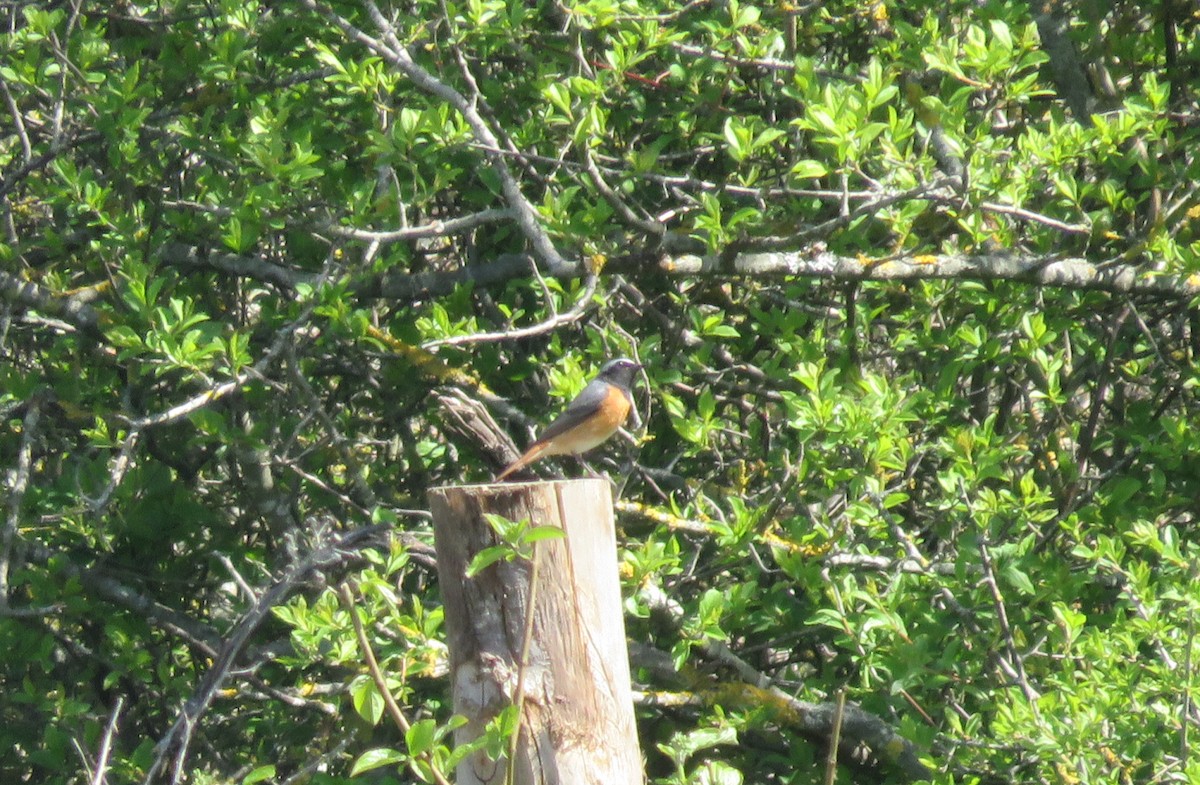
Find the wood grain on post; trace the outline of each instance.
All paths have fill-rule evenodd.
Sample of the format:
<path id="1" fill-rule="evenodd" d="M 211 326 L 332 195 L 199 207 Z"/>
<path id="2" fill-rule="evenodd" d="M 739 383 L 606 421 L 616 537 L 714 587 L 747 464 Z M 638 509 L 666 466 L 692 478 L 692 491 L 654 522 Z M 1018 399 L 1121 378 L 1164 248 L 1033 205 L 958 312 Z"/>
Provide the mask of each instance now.
<path id="1" fill-rule="evenodd" d="M 498 543 L 482 513 L 494 513 L 514 521 L 529 519 L 532 526 L 560 526 L 566 537 L 537 542 L 539 572 L 528 661 L 524 677 L 521 731 L 514 770 L 517 785 L 641 785 L 644 780 L 633 712 L 629 667 L 618 577 L 610 485 L 606 480 L 561 481 L 433 488 L 429 491 L 449 647 L 454 709 L 469 721 L 455 733 L 460 744 L 478 738 L 487 722 L 515 700 L 529 596 L 531 562 L 519 559 L 494 563 L 471 579 L 465 572 L 475 554 Z M 505 783 L 505 761 L 490 761 L 481 753 L 462 761 L 456 772 L 457 785 Z"/>

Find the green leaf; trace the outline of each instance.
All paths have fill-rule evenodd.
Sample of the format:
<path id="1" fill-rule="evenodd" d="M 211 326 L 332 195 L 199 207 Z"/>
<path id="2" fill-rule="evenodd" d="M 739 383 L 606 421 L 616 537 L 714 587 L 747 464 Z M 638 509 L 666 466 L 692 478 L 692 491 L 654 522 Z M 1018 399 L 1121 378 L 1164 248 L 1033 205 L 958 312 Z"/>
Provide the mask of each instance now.
<path id="1" fill-rule="evenodd" d="M 810 159 L 805 159 L 798 162 L 791 167 L 790 173 L 794 179 L 812 179 L 827 176 L 829 172 L 826 166 L 822 163 L 818 161 Z"/>
<path id="2" fill-rule="evenodd" d="M 275 777 L 277 768 L 273 765 L 265 765 L 256 768 L 242 778 L 242 785 L 253 785 L 256 783 L 268 780 Z"/>
<path id="3" fill-rule="evenodd" d="M 680 765 L 684 764 L 700 751 L 722 745 L 735 745 L 739 742 L 736 729 L 727 725 L 721 727 L 696 729 L 688 732 L 674 734 L 667 743 L 659 745 L 659 749 L 665 752 Z"/>
<path id="4" fill-rule="evenodd" d="M 515 555 L 513 549 L 506 545 L 486 547 L 474 555 L 466 570 L 466 576 L 472 579 L 485 569 L 495 563 L 502 560 L 511 560 Z"/>
<path id="5" fill-rule="evenodd" d="M 351 696 L 354 709 L 362 718 L 372 726 L 377 725 L 381 719 L 385 708 L 384 701 L 372 679 L 366 676 L 359 676 L 351 686 Z"/>
<path id="6" fill-rule="evenodd" d="M 701 764 L 693 774 L 692 781 L 698 785 L 740 785 L 744 782 L 742 773 L 737 769 L 724 762 L 717 760 L 709 760 Z"/>
<path id="7" fill-rule="evenodd" d="M 418 756 L 432 752 L 438 738 L 438 728 L 435 721 L 427 718 L 417 721 L 411 725 L 405 735 L 406 742 L 409 753 L 413 756 Z"/>
<path id="8" fill-rule="evenodd" d="M 361 754 L 354 762 L 349 775 L 354 777 L 365 772 L 384 766 L 405 763 L 408 759 L 408 755 L 398 750 L 387 748 L 373 748 Z"/>
<path id="9" fill-rule="evenodd" d="M 1036 592 L 1034 584 L 1027 573 L 1021 570 L 1015 565 L 1010 564 L 1003 568 L 1002 573 L 1008 583 L 1016 588 L 1023 594 L 1027 596 L 1033 596 Z"/>
<path id="10" fill-rule="evenodd" d="M 539 541 L 565 538 L 565 533 L 561 527 L 549 525 L 532 527 L 524 533 L 524 541 L 528 543 L 534 543 Z"/>

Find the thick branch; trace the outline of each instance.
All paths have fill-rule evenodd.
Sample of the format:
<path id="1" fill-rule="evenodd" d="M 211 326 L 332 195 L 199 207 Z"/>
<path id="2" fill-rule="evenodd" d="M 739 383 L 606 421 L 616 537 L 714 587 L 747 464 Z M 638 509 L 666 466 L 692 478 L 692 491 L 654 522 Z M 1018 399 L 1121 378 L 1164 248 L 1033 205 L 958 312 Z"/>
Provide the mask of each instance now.
<path id="1" fill-rule="evenodd" d="M 732 670 L 745 684 L 725 685 L 696 684 L 693 676 L 675 671 L 671 662 L 652 649 L 634 644 L 630 646 L 631 661 L 641 666 L 646 655 L 652 668 L 669 681 L 686 684 L 692 682 L 692 693 L 698 702 L 724 706 L 739 705 L 770 710 L 780 722 L 805 734 L 829 740 L 833 738 L 837 726 L 835 702 L 817 703 L 796 699 L 775 685 L 770 678 L 739 657 L 727 645 L 712 639 L 702 638 L 694 642 L 705 655 Z M 898 733 L 883 719 L 852 704 L 847 704 L 841 715 L 840 735 L 849 757 L 865 746 L 873 759 L 897 770 L 908 780 L 927 780 L 933 773 L 921 761 L 914 745 Z M 679 625 L 683 615 L 683 609 L 654 584 L 642 586 L 641 596 L 652 608 Z"/>
<path id="2" fill-rule="evenodd" d="M 831 279 L 839 281 L 875 281 L 947 279 L 1018 282 L 1071 289 L 1150 295 L 1163 299 L 1186 300 L 1200 295 L 1200 276 L 1166 275 L 1141 271 L 1129 265 L 1099 262 L 1079 257 L 1054 257 L 1006 252 L 899 256 L 881 260 L 837 255 L 826 251 L 805 250 L 662 256 L 655 260 L 643 252 L 610 259 L 604 271 L 621 273 L 635 280 L 649 273 L 678 277 L 705 276 L 764 278 L 787 276 Z M 517 254 L 505 254 L 488 263 L 453 270 L 414 274 L 392 273 L 361 279 L 350 287 L 357 296 L 404 302 L 446 295 L 468 281 L 482 287 L 498 286 L 530 274 L 530 258 Z M 277 283 L 292 273 L 263 260 L 241 258 L 236 264 L 223 254 L 207 258 L 193 252 L 185 257 L 175 253 L 163 253 L 163 262 L 207 267 L 261 281 Z M 552 273 L 559 278 L 574 278 L 588 274 L 584 264 L 567 264 Z"/>
<path id="3" fill-rule="evenodd" d="M 155 761 L 148 769 L 144 782 L 148 785 L 156 780 L 166 764 L 169 755 L 174 760 L 168 780 L 174 784 L 182 780 L 185 762 L 195 728 L 231 675 L 233 666 L 252 635 L 268 617 L 272 608 L 283 602 L 315 573 L 324 573 L 355 558 L 358 550 L 376 543 L 379 536 L 389 528 L 381 525 L 365 527 L 340 534 L 329 535 L 317 532 L 319 541 L 308 555 L 293 566 L 275 583 L 264 591 L 253 605 L 231 630 L 213 664 L 195 692 L 182 708 L 171 728 L 157 744 Z"/>
<path id="4" fill-rule="evenodd" d="M 1058 258 L 1029 254 L 997 253 L 920 255 L 874 260 L 868 258 L 839 256 L 825 251 L 777 251 L 698 256 L 687 255 L 661 259 L 658 268 L 669 275 L 728 275 L 752 277 L 786 276 L 824 278 L 842 281 L 878 281 L 948 279 L 1021 282 L 1045 286 L 1129 294 L 1148 294 L 1171 299 L 1188 299 L 1200 295 L 1200 276 L 1174 276 L 1143 273 L 1123 264 L 1108 266 L 1079 257 Z M 615 259 L 609 267 L 618 266 Z"/>
<path id="5" fill-rule="evenodd" d="M 219 648 L 220 637 L 214 629 L 185 614 L 142 594 L 125 584 L 99 570 L 85 568 L 74 564 L 57 552 L 38 544 L 29 544 L 25 556 L 30 562 L 45 565 L 53 564 L 57 575 L 62 580 L 76 580 L 95 597 L 135 613 L 152 626 L 162 629 L 196 647 L 207 656 L 215 656 Z"/>
<path id="6" fill-rule="evenodd" d="M 62 320 L 83 332 L 95 335 L 99 335 L 101 324 L 101 314 L 88 305 L 72 298 L 60 296 L 39 285 L 22 280 L 8 273 L 0 272 L 0 298 Z"/>
<path id="7" fill-rule="evenodd" d="M 1094 103 L 1086 73 L 1074 44 L 1069 35 L 1070 19 L 1061 0 L 1031 0 L 1031 11 L 1037 26 L 1043 49 L 1049 57 L 1048 66 L 1061 98 L 1066 102 L 1078 122 L 1082 124 L 1090 124 Z"/>

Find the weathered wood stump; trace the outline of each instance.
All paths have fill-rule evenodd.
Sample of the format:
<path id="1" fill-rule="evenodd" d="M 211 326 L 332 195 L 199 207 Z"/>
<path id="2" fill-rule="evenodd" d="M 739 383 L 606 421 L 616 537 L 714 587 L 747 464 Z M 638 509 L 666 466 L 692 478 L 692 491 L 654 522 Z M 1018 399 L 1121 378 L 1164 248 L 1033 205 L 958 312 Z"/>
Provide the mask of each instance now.
<path id="1" fill-rule="evenodd" d="M 610 486 L 605 479 L 432 488 L 429 492 L 445 613 L 455 711 L 469 719 L 455 734 L 458 744 L 478 738 L 488 721 L 516 701 L 519 669 L 529 607 L 532 560 L 498 561 L 470 579 L 465 572 L 475 554 L 498 543 L 483 513 L 494 513 L 513 521 L 528 519 L 533 526 L 561 526 L 566 537 L 537 542 L 537 588 L 534 594 L 532 630 L 522 688 L 521 734 L 515 751 L 514 782 L 520 785 L 640 785 L 644 782 L 633 711 L 627 650 L 618 577 Z M 462 761 L 456 772 L 458 785 L 504 783 L 507 761 L 490 761 L 481 753 Z"/>

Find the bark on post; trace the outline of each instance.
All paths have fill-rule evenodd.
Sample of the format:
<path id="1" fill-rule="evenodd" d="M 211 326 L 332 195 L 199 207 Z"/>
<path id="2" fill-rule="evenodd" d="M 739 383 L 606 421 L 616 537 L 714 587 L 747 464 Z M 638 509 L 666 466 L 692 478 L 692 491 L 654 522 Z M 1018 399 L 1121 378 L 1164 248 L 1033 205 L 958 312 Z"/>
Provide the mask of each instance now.
<path id="1" fill-rule="evenodd" d="M 528 605 L 532 562 L 519 560 L 495 562 L 471 580 L 464 573 L 474 555 L 497 541 L 482 513 L 495 513 L 513 521 L 528 518 L 533 526 L 552 525 L 564 528 L 565 538 L 538 541 L 538 587 L 534 599 L 533 628 L 523 685 L 522 729 L 514 766 L 517 785 L 640 785 L 644 782 L 633 712 L 627 649 L 618 579 L 610 486 L 604 479 L 434 488 L 429 492 L 449 647 L 454 709 L 470 721 L 455 733 L 458 744 L 477 738 L 489 719 L 515 700 Z M 503 784 L 507 762 L 489 761 L 480 753 L 458 765 L 456 785 Z"/>

